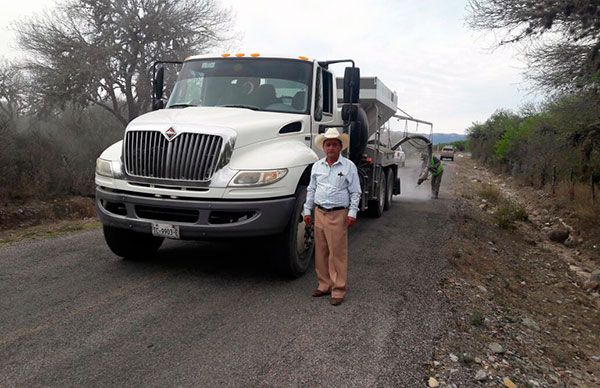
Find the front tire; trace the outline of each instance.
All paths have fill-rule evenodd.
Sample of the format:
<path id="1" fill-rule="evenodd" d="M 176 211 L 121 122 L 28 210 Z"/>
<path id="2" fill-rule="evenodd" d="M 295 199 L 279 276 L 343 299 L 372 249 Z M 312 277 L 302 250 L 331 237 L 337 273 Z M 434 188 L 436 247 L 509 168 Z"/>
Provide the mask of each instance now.
<path id="1" fill-rule="evenodd" d="M 302 212 L 304 204 L 306 200 L 306 186 L 299 186 L 296 192 L 296 200 L 294 209 L 289 222 L 284 232 L 277 236 L 273 253 L 274 266 L 279 273 L 286 277 L 293 278 L 297 278 L 303 275 L 308 269 L 313 258 L 314 252 L 314 237 L 313 226 L 308 227 L 304 224 Z"/>
<path id="2" fill-rule="evenodd" d="M 154 256 L 162 244 L 164 239 L 153 235 L 136 232 L 129 230 L 104 225 L 103 229 L 105 241 L 112 252 L 116 255 L 126 259 L 141 259 Z"/>

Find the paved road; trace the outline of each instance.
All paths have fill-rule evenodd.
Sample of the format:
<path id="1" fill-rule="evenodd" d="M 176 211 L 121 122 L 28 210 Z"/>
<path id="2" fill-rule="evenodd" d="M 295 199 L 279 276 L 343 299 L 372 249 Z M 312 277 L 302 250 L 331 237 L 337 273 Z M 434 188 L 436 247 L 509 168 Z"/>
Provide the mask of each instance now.
<path id="1" fill-rule="evenodd" d="M 404 196 L 395 197 L 392 209 L 379 219 L 360 218 L 350 235 L 349 293 L 344 305 L 331 307 L 326 299 L 309 297 L 316 281 L 312 272 L 295 281 L 285 281 L 269 273 L 266 263 L 249 255 L 260 255 L 261 248 L 244 243 L 224 244 L 170 241 L 164 244 L 158 259 L 144 262 L 123 261 L 112 255 L 105 245 L 100 230 L 47 240 L 23 243 L 0 248 L 0 386 L 126 385 L 163 386 L 413 386 L 424 384 L 423 363 L 430 359 L 432 344 L 444 329 L 448 308 L 437 290 L 447 264 L 436 249 L 447 237 L 438 227 L 447 221 L 451 201 L 446 197 L 436 201 L 421 200 Z M 452 175 L 452 163 L 446 163 L 445 183 Z M 409 194 L 427 196 L 427 186 Z M 414 187 L 413 181 L 403 187 Z"/>

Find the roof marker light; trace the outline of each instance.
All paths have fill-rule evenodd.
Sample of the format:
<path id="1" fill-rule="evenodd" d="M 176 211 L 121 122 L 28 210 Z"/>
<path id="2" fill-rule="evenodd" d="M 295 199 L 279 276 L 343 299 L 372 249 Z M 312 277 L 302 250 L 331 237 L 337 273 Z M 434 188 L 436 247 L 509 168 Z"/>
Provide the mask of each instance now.
<path id="1" fill-rule="evenodd" d="M 252 57 L 259 57 L 260 55 L 260 53 L 253 53 L 249 55 Z"/>
<path id="2" fill-rule="evenodd" d="M 246 55 L 243 53 L 238 53 L 234 55 L 237 57 L 243 57 Z"/>
<path id="3" fill-rule="evenodd" d="M 232 55 L 228 53 L 224 53 L 223 52 L 222 57 L 226 57 L 224 58 L 229 57 Z"/>
<path id="4" fill-rule="evenodd" d="M 310 59 L 306 56 L 298 56 L 299 59 L 307 61 Z"/>

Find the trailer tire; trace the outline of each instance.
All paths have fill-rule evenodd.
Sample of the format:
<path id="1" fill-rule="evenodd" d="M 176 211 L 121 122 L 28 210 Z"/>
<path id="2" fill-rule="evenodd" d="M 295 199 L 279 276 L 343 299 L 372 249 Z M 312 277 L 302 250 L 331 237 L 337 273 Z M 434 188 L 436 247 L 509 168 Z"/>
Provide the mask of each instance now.
<path id="1" fill-rule="evenodd" d="M 162 244 L 164 239 L 162 238 L 153 236 L 149 234 L 140 233 L 124 229 L 103 225 L 103 231 L 105 240 L 108 246 L 113 253 L 125 259 L 141 259 L 154 256 Z"/>
<path id="2" fill-rule="evenodd" d="M 272 258 L 275 269 L 282 275 L 289 278 L 297 278 L 301 276 L 308 270 L 314 255 L 314 237 L 313 226 L 307 228 L 304 223 L 302 213 L 304 204 L 306 200 L 306 186 L 299 186 L 296 192 L 296 200 L 292 215 L 288 224 L 283 232 L 277 236 L 272 254 Z"/>
<path id="3" fill-rule="evenodd" d="M 375 218 L 379 218 L 383 213 L 385 205 L 386 187 L 386 178 L 383 170 L 380 170 L 379 174 L 378 185 L 376 189 L 377 193 L 377 198 L 369 201 L 368 206 L 369 215 Z"/>
<path id="4" fill-rule="evenodd" d="M 394 171 L 391 167 L 387 170 L 386 179 L 386 193 L 384 206 L 384 210 L 388 210 L 391 208 L 392 204 L 393 193 L 394 185 Z"/>

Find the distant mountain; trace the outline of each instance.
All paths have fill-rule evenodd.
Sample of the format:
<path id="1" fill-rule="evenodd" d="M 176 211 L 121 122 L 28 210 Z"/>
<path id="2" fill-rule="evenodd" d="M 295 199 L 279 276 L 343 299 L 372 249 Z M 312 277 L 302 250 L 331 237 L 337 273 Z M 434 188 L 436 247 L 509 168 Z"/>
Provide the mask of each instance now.
<path id="1" fill-rule="evenodd" d="M 443 133 L 434 133 L 433 136 L 433 144 L 445 144 L 453 142 L 458 141 L 466 140 L 466 135 L 462 134 L 457 134 L 453 133 L 449 134 Z"/>

